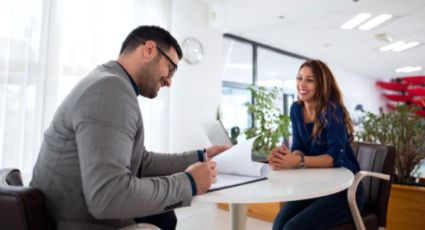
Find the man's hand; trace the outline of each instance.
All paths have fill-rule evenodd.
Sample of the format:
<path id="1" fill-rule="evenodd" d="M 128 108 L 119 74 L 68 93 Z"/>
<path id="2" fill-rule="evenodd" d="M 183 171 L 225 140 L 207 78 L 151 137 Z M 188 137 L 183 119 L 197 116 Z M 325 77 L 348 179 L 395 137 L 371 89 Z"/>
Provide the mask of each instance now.
<path id="1" fill-rule="evenodd" d="M 228 145 L 214 145 L 216 146 L 212 146 L 206 149 L 206 154 L 208 159 L 210 159 L 224 151 L 225 151 L 230 148 L 232 147 Z"/>
<path id="2" fill-rule="evenodd" d="M 188 167 L 185 171 L 191 174 L 195 181 L 197 188 L 197 195 L 203 194 L 204 193 L 208 191 L 211 185 L 216 179 L 217 172 L 216 171 L 216 163 L 213 161 L 210 161 L 206 162 L 198 162 L 193 164 Z"/>

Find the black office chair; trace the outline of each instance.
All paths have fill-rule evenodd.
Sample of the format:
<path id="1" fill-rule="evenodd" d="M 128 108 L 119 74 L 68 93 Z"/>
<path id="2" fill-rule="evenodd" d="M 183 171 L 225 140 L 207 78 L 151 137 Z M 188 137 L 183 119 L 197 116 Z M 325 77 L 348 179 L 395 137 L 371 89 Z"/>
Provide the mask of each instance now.
<path id="1" fill-rule="evenodd" d="M 344 230 L 361 229 L 376 230 L 380 227 L 385 227 L 388 203 L 391 187 L 391 178 L 394 174 L 395 152 L 395 148 L 392 146 L 360 142 L 356 142 L 354 148 L 356 157 L 359 163 L 361 171 L 356 174 L 353 184 L 348 190 L 348 199 L 354 222 L 344 224 L 330 228 L 333 230 Z M 359 211 L 355 199 L 355 195 L 358 185 L 361 181 L 363 183 L 365 194 L 365 205 L 361 214 Z"/>
<path id="2" fill-rule="evenodd" d="M 48 230 L 52 229 L 45 204 L 43 195 L 41 191 L 35 188 L 23 186 L 20 171 L 17 169 L 0 169 L 0 225 L 2 230 Z"/>

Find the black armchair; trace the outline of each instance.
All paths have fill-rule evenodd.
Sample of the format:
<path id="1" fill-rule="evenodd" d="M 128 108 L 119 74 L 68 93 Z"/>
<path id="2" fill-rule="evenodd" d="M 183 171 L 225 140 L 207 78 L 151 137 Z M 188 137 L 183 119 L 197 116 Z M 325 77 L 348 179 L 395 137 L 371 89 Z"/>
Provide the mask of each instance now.
<path id="1" fill-rule="evenodd" d="M 368 143 L 360 142 L 356 142 L 354 148 L 356 157 L 359 163 L 361 171 L 356 174 L 353 184 L 348 190 L 348 199 L 354 222 L 348 223 L 333 227 L 332 230 L 364 229 L 373 230 L 386 226 L 386 220 L 387 210 L 391 186 L 391 178 L 394 174 L 395 152 L 395 148 L 392 146 Z M 365 192 L 365 203 L 364 210 L 360 214 L 355 199 L 355 195 L 358 185 L 362 181 Z"/>
<path id="2" fill-rule="evenodd" d="M 8 230 L 48 230 L 52 229 L 45 204 L 43 195 L 41 191 L 35 188 L 23 186 L 20 171 L 17 169 L 0 169 L 0 223 L 1 229 Z"/>

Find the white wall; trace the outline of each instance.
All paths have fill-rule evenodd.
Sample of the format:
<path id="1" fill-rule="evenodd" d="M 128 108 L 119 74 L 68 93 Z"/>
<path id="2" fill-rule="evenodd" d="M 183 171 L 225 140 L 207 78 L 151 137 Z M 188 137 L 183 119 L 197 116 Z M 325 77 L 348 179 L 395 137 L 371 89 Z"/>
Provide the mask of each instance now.
<path id="1" fill-rule="evenodd" d="M 208 141 L 199 124 L 202 120 L 215 119 L 217 110 L 221 100 L 221 77 L 224 66 L 222 50 L 222 32 L 216 29 L 210 28 L 208 18 L 208 7 L 207 3 L 194 0 L 180 0 L 178 1 L 173 1 L 172 28 L 171 26 L 172 33 L 178 40 L 180 45 L 186 37 L 194 37 L 198 39 L 202 42 L 204 50 L 204 57 L 201 62 L 195 65 L 189 65 L 183 60 L 180 61 L 179 68 L 176 74 L 173 78 L 173 84 L 170 90 L 169 101 L 170 105 L 169 118 L 169 151 L 181 151 L 206 147 Z"/>
<path id="2" fill-rule="evenodd" d="M 376 79 L 371 78 L 360 75 L 346 70 L 337 66 L 328 63 L 329 66 L 334 74 L 343 94 L 346 106 L 351 114 L 357 104 L 362 104 L 365 111 L 369 111 L 375 113 L 379 113 L 379 107 L 382 107 L 384 105 L 384 101 L 380 94 L 380 90 L 376 86 Z"/>

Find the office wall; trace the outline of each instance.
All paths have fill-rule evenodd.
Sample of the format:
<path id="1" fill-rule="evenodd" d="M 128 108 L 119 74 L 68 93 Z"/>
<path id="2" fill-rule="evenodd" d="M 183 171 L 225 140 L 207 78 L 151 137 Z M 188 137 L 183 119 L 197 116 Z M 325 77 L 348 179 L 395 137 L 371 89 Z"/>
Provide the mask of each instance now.
<path id="1" fill-rule="evenodd" d="M 215 119 L 217 109 L 221 100 L 221 76 L 224 65 L 222 51 L 222 31 L 215 29 L 209 27 L 209 20 L 208 5 L 204 2 L 193 0 L 173 1 L 172 31 L 180 43 L 187 37 L 194 37 L 198 39 L 202 42 L 204 50 L 204 57 L 201 62 L 195 65 L 187 64 L 184 60 L 180 61 L 179 68 L 173 80 L 173 84 L 170 90 L 169 101 L 170 105 L 169 118 L 169 151 L 179 151 L 205 147 L 209 143 L 199 124 L 202 120 Z"/>
<path id="2" fill-rule="evenodd" d="M 378 79 L 371 78 L 357 74 L 339 67 L 339 66 L 328 63 L 329 66 L 333 72 L 340 87 L 344 97 L 344 101 L 350 113 L 352 112 L 357 104 L 362 104 L 364 109 L 371 112 L 375 113 L 379 113 L 379 107 L 383 106 L 384 104 L 383 98 L 380 95 L 379 90 L 376 86 L 376 80 Z"/>

